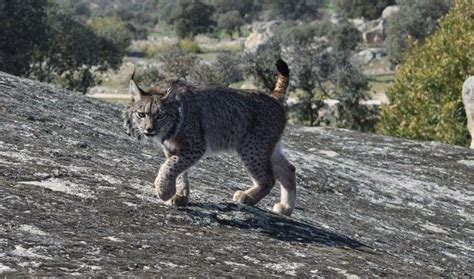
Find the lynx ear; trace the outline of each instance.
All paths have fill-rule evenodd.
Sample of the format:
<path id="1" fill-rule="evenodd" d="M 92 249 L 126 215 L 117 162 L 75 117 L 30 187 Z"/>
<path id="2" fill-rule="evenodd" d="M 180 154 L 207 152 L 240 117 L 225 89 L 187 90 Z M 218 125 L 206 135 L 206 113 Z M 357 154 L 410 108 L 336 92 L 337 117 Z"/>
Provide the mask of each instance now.
<path id="1" fill-rule="evenodd" d="M 129 89 L 132 99 L 132 101 L 136 101 L 140 100 L 142 95 L 145 92 L 135 83 L 134 79 L 135 71 L 135 69 L 131 77 L 131 79 L 129 85 Z"/>
<path id="2" fill-rule="evenodd" d="M 176 100 L 177 90 L 178 89 L 173 86 L 172 86 L 168 88 L 166 92 L 160 99 L 163 101 L 168 102 L 172 102 Z"/>

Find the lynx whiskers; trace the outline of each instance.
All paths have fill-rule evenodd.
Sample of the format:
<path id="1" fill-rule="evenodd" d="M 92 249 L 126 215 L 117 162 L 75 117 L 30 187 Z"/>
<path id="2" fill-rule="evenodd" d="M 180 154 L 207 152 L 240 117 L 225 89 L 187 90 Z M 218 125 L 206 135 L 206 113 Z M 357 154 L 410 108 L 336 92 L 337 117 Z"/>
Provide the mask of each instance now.
<path id="1" fill-rule="evenodd" d="M 279 145 L 286 123 L 286 114 L 283 104 L 289 82 L 289 70 L 287 64 L 280 58 L 277 63 L 278 76 L 274 91 L 271 95 L 257 91 L 241 90 L 218 86 L 205 85 L 178 80 L 169 83 L 164 87 L 156 87 L 149 89 L 142 89 L 134 82 L 133 75 L 129 85 L 132 101 L 125 113 L 125 125 L 128 133 L 139 137 L 143 136 L 155 139 L 161 144 L 166 160 L 160 168 L 154 184 L 159 198 L 173 205 L 187 205 L 190 191 L 187 170 L 205 154 L 210 152 L 229 151 L 235 152 L 240 158 L 253 180 L 253 186 L 244 191 L 237 191 L 233 197 L 234 201 L 253 206 L 269 193 L 277 180 L 281 185 L 281 200 L 272 209 L 279 214 L 291 215 L 295 207 L 296 197 L 296 189 L 295 168 L 285 157 Z"/>

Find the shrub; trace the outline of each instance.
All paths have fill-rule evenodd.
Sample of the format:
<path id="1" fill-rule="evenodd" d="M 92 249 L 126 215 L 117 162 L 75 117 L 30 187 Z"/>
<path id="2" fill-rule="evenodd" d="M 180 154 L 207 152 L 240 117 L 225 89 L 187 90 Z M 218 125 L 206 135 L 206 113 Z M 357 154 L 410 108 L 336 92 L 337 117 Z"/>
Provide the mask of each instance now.
<path id="1" fill-rule="evenodd" d="M 268 0 L 264 2 L 266 7 L 269 11 L 271 16 L 280 18 L 286 20 L 313 20 L 319 17 L 319 10 L 324 4 L 324 0 L 294 0 L 290 1 L 286 0 Z"/>
<path id="2" fill-rule="evenodd" d="M 217 27 L 222 30 L 224 30 L 232 39 L 232 36 L 233 32 L 237 31 L 240 38 L 241 34 L 240 27 L 244 24 L 244 20 L 243 19 L 239 12 L 235 10 L 234 10 L 219 15 L 218 18 L 217 23 Z"/>
<path id="3" fill-rule="evenodd" d="M 230 52 L 223 52 L 218 54 L 216 59 L 217 61 L 211 64 L 201 62 L 195 64 L 189 76 L 191 80 L 228 86 L 229 85 L 243 80 L 243 75 L 242 70 L 240 66 L 240 55 Z"/>
<path id="4" fill-rule="evenodd" d="M 8 0 L 6 1 L 0 1 L 0 53 L 2 53 L 2 58 L 0 61 L 0 70 L 16 75 L 22 75 L 27 74 L 30 70 L 30 65 L 32 61 L 34 52 L 45 41 L 47 37 L 46 33 L 47 29 L 47 0 L 30 0 L 22 1 Z"/>
<path id="5" fill-rule="evenodd" d="M 112 67 L 117 67 L 121 62 L 122 57 L 126 54 L 128 46 L 130 45 L 132 35 L 124 22 L 118 17 L 97 17 L 93 19 L 89 24 L 91 28 L 97 36 L 106 40 L 114 49 L 113 55 L 111 56 L 111 60 L 118 61 Z"/>
<path id="6" fill-rule="evenodd" d="M 387 37 L 385 42 L 389 58 L 394 65 L 398 64 L 402 62 L 402 55 L 407 46 L 407 37 L 411 37 L 415 40 L 422 41 L 428 36 L 433 33 L 438 25 L 438 19 L 447 13 L 449 8 L 448 2 L 445 0 L 399 0 L 400 11 L 388 19 Z"/>
<path id="7" fill-rule="evenodd" d="M 180 38 L 191 37 L 191 38 L 198 34 L 207 32 L 216 24 L 211 18 L 214 12 L 213 6 L 208 5 L 200 0 L 180 0 L 177 6 L 173 9 L 170 21 L 174 24 L 177 34 Z"/>
<path id="8" fill-rule="evenodd" d="M 347 17 L 352 18 L 356 18 L 363 17 L 369 19 L 376 19 L 380 17 L 383 10 L 388 6 L 395 4 L 395 0 L 335 0 L 335 4 L 338 10 L 343 13 Z"/>
<path id="9" fill-rule="evenodd" d="M 191 72 L 195 66 L 199 62 L 199 58 L 195 55 L 191 53 L 186 52 L 178 46 L 171 46 L 162 52 L 159 59 L 164 65 L 164 70 L 167 75 L 177 77 L 187 77 Z"/>
<path id="10" fill-rule="evenodd" d="M 442 20 L 439 28 L 424 44 L 413 42 L 407 52 L 406 61 L 399 70 L 395 83 L 387 92 L 390 104 L 382 107 L 377 131 L 382 134 L 412 139 L 427 140 L 433 140 L 453 144 L 467 146 L 469 137 L 466 125 L 466 117 L 461 98 L 462 84 L 466 78 L 474 73 L 474 8 L 472 2 L 458 0 L 446 17 Z"/>
<path id="11" fill-rule="evenodd" d="M 179 45 L 180 48 L 184 51 L 190 53 L 200 53 L 202 52 L 198 44 L 194 40 L 187 38 L 180 40 Z"/>

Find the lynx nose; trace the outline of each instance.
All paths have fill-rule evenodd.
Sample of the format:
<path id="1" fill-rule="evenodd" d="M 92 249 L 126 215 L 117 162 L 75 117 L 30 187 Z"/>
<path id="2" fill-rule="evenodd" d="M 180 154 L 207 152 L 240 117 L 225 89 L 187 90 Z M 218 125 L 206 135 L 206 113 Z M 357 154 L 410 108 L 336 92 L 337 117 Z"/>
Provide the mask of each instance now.
<path id="1" fill-rule="evenodd" d="M 153 127 L 147 127 L 146 129 L 146 133 L 151 134 L 153 133 Z"/>

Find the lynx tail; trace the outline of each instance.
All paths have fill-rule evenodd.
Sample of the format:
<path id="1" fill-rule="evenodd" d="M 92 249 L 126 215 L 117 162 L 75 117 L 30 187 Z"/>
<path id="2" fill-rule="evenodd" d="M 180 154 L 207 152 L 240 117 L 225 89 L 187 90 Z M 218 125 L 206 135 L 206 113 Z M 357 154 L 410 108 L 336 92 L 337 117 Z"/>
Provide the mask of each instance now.
<path id="1" fill-rule="evenodd" d="M 278 72 L 276 84 L 272 96 L 281 102 L 285 102 L 287 96 L 287 92 L 289 84 L 289 76 L 290 72 L 287 63 L 281 59 L 278 59 L 276 63 L 276 67 Z"/>

